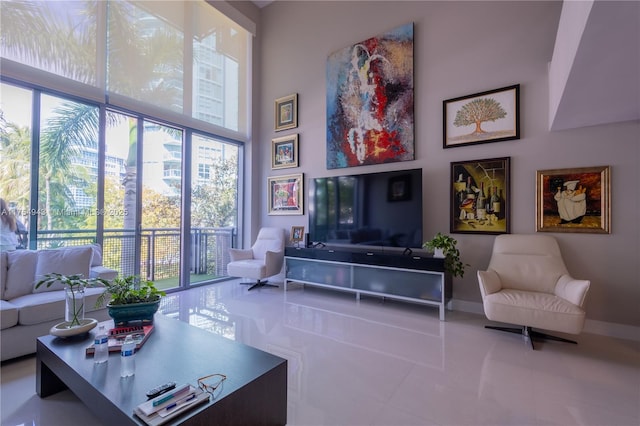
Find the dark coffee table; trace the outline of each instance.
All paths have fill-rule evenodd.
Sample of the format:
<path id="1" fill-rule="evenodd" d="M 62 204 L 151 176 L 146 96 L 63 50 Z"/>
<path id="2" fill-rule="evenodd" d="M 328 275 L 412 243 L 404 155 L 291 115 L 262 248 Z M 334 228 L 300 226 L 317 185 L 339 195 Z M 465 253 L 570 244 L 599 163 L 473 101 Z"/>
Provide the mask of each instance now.
<path id="1" fill-rule="evenodd" d="M 216 390 L 216 398 L 187 411 L 169 424 L 203 425 L 252 424 L 286 425 L 287 405 L 287 360 L 243 344 L 235 342 L 179 321 L 170 319 L 157 313 L 154 321 L 155 329 L 144 345 L 136 354 L 136 366 L 135 375 L 127 378 L 120 378 L 120 353 L 110 353 L 108 363 L 94 365 L 93 356 L 85 356 L 85 348 L 91 344 L 96 328 L 84 338 L 63 339 L 52 336 L 45 336 L 37 338 L 36 367 L 36 391 L 41 398 L 68 388 L 99 418 L 106 424 L 128 425 L 145 423 L 132 413 L 136 406 L 147 400 L 145 394 L 148 389 L 169 381 L 174 381 L 179 385 L 187 383 L 197 387 L 197 378 L 220 372 L 228 377 L 219 394 Z"/>

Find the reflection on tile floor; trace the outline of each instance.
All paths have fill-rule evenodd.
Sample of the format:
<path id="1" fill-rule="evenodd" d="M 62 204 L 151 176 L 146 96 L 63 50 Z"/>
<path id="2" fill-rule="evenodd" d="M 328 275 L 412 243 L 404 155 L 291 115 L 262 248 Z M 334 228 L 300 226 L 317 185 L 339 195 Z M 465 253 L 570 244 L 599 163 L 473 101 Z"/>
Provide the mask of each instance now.
<path id="1" fill-rule="evenodd" d="M 515 335 L 484 329 L 485 317 L 461 312 L 447 312 L 447 322 L 439 322 L 436 308 L 365 297 L 359 302 L 350 294 L 293 286 L 285 294 L 281 288 L 263 288 L 249 292 L 236 280 L 167 295 L 160 310 L 165 315 L 288 359 L 288 424 L 293 425 L 582 425 L 632 426 L 640 424 L 640 343 L 589 334 L 579 335 L 577 346 L 555 342 L 540 343 L 533 352 Z M 71 392 L 66 391 L 42 400 L 35 393 L 35 360 L 30 357 L 1 365 L 1 425 L 97 425 L 101 424 Z"/>

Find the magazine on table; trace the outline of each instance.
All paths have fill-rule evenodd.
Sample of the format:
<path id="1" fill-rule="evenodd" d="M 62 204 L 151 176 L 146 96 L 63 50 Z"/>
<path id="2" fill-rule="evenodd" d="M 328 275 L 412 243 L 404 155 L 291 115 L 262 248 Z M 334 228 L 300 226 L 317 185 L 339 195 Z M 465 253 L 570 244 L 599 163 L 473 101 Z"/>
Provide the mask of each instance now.
<path id="1" fill-rule="evenodd" d="M 154 328 L 153 323 L 148 325 L 120 326 L 112 328 L 107 332 L 108 338 L 108 348 L 109 352 L 117 352 L 121 351 L 121 348 L 127 335 L 132 335 L 136 344 L 136 350 L 139 350 L 149 337 L 149 335 L 153 332 Z M 86 348 L 86 355 L 92 355 L 95 353 L 95 347 L 93 343 Z"/>

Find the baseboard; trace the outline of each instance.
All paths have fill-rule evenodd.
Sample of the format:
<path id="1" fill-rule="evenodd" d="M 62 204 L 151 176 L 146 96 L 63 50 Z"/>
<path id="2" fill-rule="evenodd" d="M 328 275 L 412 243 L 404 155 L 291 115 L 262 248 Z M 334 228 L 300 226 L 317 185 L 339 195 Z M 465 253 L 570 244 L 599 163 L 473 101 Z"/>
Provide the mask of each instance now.
<path id="1" fill-rule="evenodd" d="M 482 303 L 478 302 L 473 302 L 455 299 L 453 299 L 448 303 L 448 308 L 459 311 L 472 313 L 482 315 L 484 315 L 484 311 Z"/>
<path id="2" fill-rule="evenodd" d="M 584 329 L 583 331 L 589 333 L 609 336 L 629 340 L 640 341 L 640 327 L 616 323 L 613 323 L 586 319 Z"/>
<path id="3" fill-rule="evenodd" d="M 640 327 L 622 324 L 586 319 L 583 332 L 636 341 L 640 341 Z M 483 307 L 481 302 L 474 302 L 452 299 L 448 305 L 449 309 L 483 315 L 484 315 Z"/>

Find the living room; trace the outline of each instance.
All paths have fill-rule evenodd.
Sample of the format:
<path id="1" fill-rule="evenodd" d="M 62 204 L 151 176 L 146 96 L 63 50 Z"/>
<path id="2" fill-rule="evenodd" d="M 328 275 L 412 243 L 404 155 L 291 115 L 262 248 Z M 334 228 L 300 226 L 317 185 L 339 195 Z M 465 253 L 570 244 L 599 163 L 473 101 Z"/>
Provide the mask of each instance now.
<path id="1" fill-rule="evenodd" d="M 529 411 L 521 418 L 506 408 L 502 417 L 447 417 L 431 405 L 433 416 L 416 416 L 416 406 L 401 406 L 409 417 L 380 417 L 377 423 L 432 424 L 531 424 L 541 420 L 556 424 L 638 424 L 637 412 L 628 407 L 638 400 L 637 390 L 640 281 L 640 228 L 637 221 L 640 148 L 638 116 L 617 120 L 610 117 L 617 104 L 588 98 L 595 86 L 607 88 L 610 96 L 638 95 L 638 83 L 616 87 L 615 65 L 599 57 L 594 64 L 581 55 L 571 68 L 565 90 L 568 95 L 579 93 L 586 98 L 563 98 L 555 117 L 551 110 L 550 70 L 561 18 L 563 2 L 273 2 L 260 9 L 246 1 L 231 4 L 257 25 L 254 52 L 253 140 L 247 145 L 245 183 L 250 189 L 244 198 L 245 247 L 250 246 L 261 226 L 309 227 L 308 215 L 288 216 L 268 215 L 267 178 L 287 174 L 294 169 L 272 170 L 271 140 L 284 134 L 299 133 L 300 167 L 293 172 L 304 173 L 305 179 L 344 173 L 326 168 L 326 61 L 330 53 L 410 22 L 414 23 L 415 139 L 415 161 L 367 166 L 349 170 L 358 173 L 423 168 L 424 240 L 439 232 L 450 233 L 449 188 L 451 162 L 500 157 L 511 157 L 511 233 L 536 233 L 536 171 L 597 166 L 611 166 L 611 233 L 555 233 L 570 271 L 577 277 L 591 280 L 584 334 L 577 337 L 578 346 L 563 347 L 555 343 L 546 344 L 539 353 L 547 362 L 535 361 L 518 340 L 509 350 L 510 336 L 494 337 L 483 329 L 483 311 L 475 271 L 487 268 L 495 235 L 456 234 L 464 261 L 470 265 L 464 277 L 453 280 L 452 315 L 441 325 L 434 309 L 365 299 L 359 309 L 351 298 L 315 290 L 283 295 L 282 290 L 266 289 L 246 295 L 234 280 L 223 284 L 238 310 L 232 314 L 239 325 L 244 323 L 247 336 L 237 333 L 236 338 L 270 349 L 269 329 L 282 321 L 273 310 L 262 308 L 284 298 L 285 308 L 300 309 L 326 327 L 322 333 L 315 331 L 312 324 L 304 323 L 310 334 L 321 333 L 315 349 L 356 338 L 354 331 L 330 326 L 331 320 L 362 333 L 370 325 L 392 342 L 395 335 L 389 331 L 390 323 L 418 334 L 420 327 L 430 329 L 419 348 L 428 351 L 431 336 L 447 336 L 440 352 L 431 352 L 427 367 L 440 366 L 444 356 L 451 361 L 449 368 L 432 370 L 441 389 L 429 389 L 430 396 L 449 394 L 446 387 L 461 391 L 465 386 L 480 393 L 477 378 L 456 387 L 466 374 L 479 374 L 461 367 L 466 363 L 481 368 L 473 357 L 485 357 L 492 345 L 551 373 L 555 361 L 586 376 L 594 373 L 585 358 L 605 359 L 608 368 L 620 367 L 616 375 L 601 378 L 598 384 L 572 381 L 572 391 L 593 385 L 600 396 L 619 386 L 629 392 L 618 396 L 619 418 L 607 410 L 605 417 L 585 417 L 585 399 L 576 408 L 567 403 L 571 395 L 562 400 L 569 408 L 556 418 L 537 418 Z M 443 149 L 442 124 L 443 100 L 520 83 L 521 137 L 517 140 Z M 298 408 L 308 402 L 307 397 L 335 393 L 336 399 L 319 405 L 329 411 L 331 404 L 347 411 L 337 398 L 353 401 L 351 396 L 340 393 L 343 370 L 328 370 L 327 379 L 313 372 L 314 383 L 298 382 L 288 385 L 301 391 Z M 367 387 L 389 383 L 402 388 L 391 373 L 398 373 L 385 357 L 372 359 L 375 367 L 361 370 L 375 378 L 348 378 L 363 385 L 346 388 L 361 395 L 355 400 L 387 398 L 367 391 Z M 285 133 L 273 131 L 274 99 L 298 93 L 298 128 Z M 377 421 L 356 410 L 339 418 L 311 408 L 305 415 L 290 416 L 290 424 L 373 424 Z M 637 20 L 634 34 L 624 37 L 624 44 L 608 46 L 610 55 L 623 52 L 637 59 Z M 58 400 L 44 402 L 46 414 L 78 406 L 72 395 L 65 395 Z M 518 394 L 537 401 L 556 382 L 548 376 L 536 391 Z M 599 80 L 580 79 L 579 67 L 596 68 Z M 7 395 L 4 380 L 12 375 L 10 364 L 2 367 L 3 414 Z M 530 380 L 537 372 L 520 365 L 518 380 Z M 293 350 L 286 335 L 279 335 L 282 356 Z M 608 7 L 630 7 L 638 17 L 638 4 L 606 2 Z M 438 402 L 460 412 L 461 402 L 441 398 Z M 380 351 L 383 342 L 371 341 L 360 346 Z M 41 404 L 31 399 L 23 411 L 40 410 Z M 311 366 L 300 358 L 297 371 L 307 374 Z M 401 358 L 403 341 L 393 351 L 392 359 Z M 415 383 L 405 393 L 426 391 Z M 502 390 L 519 386 L 504 379 Z M 415 362 L 413 348 L 405 358 Z M 38 424 L 57 424 L 42 418 Z M 471 359 L 459 359 L 467 350 Z M 492 360 L 505 361 L 494 352 Z M 480 347 L 479 355 L 468 348 Z M 317 368 L 330 368 L 326 361 Z M 471 395 L 462 393 L 466 402 Z"/>
<path id="2" fill-rule="evenodd" d="M 424 239 L 450 230 L 450 162 L 511 156 L 511 233 L 536 233 L 536 172 L 542 170 L 611 165 L 611 232 L 607 234 L 556 233 L 570 270 L 592 281 L 587 308 L 586 330 L 629 338 L 637 336 L 640 317 L 637 307 L 640 277 L 637 265 L 640 232 L 636 221 L 634 196 L 624 196 L 638 179 L 635 163 L 639 156 L 637 74 L 628 81 L 618 69 L 617 56 L 630 54 L 632 66 L 637 55 L 637 19 L 618 20 L 625 29 L 617 33 L 623 45 L 615 46 L 599 32 L 618 13 L 636 17 L 638 11 L 626 3 L 594 2 L 593 29 L 585 30 L 583 43 L 601 40 L 605 45 L 582 45 L 572 68 L 561 71 L 569 79 L 563 91 L 554 93 L 549 72 L 564 58 L 553 57 L 557 37 L 570 30 L 559 26 L 563 2 L 405 2 L 400 8 L 393 2 L 274 2 L 260 10 L 260 82 L 260 97 L 255 116 L 260 116 L 258 154 L 251 159 L 255 172 L 249 178 L 255 188 L 260 188 L 254 200 L 261 208 L 245 210 L 247 223 L 288 228 L 292 225 L 309 229 L 308 216 L 269 216 L 267 192 L 262 190 L 269 177 L 303 172 L 306 185 L 311 178 L 340 175 L 423 168 Z M 326 58 L 335 51 L 413 21 L 414 25 L 415 97 L 415 161 L 328 170 L 326 166 Z M 519 140 L 443 149 L 442 109 L 444 100 L 511 85 L 521 84 L 521 136 Z M 488 265 L 494 236 L 456 234 L 459 249 L 472 271 L 454 282 L 453 308 L 481 313 L 480 296 L 474 271 Z M 299 133 L 299 169 L 271 170 L 270 140 L 284 134 Z M 298 129 L 275 133 L 273 123 L 274 100 L 298 92 Z M 589 92 L 596 89 L 581 84 L 597 84 L 610 94 L 620 94 L 604 108 Z M 629 119 L 614 119 L 612 115 L 630 107 Z M 551 112 L 554 97 L 559 97 L 556 120 Z M 595 75 L 584 74 L 580 67 L 597 70 Z M 616 87 L 622 81 L 630 84 Z"/>

